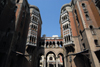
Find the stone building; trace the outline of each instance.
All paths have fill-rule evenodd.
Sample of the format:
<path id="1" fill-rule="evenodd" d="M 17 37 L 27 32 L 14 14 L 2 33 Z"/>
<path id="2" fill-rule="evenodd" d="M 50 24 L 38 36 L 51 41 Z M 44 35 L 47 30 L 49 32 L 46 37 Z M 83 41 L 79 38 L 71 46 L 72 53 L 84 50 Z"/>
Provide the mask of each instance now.
<path id="1" fill-rule="evenodd" d="M 26 54 L 29 56 L 26 56 L 27 59 L 30 63 L 32 67 L 37 67 L 37 62 L 33 62 L 36 61 L 37 61 L 37 50 L 38 46 L 41 36 L 41 28 L 42 22 L 40 12 L 38 8 L 39 7 L 33 6 L 35 5 L 30 5 L 30 21 L 29 26 L 27 39 L 26 48 Z"/>
<path id="2" fill-rule="evenodd" d="M 39 43 L 38 54 L 37 52 L 38 60 L 38 67 L 59 67 L 57 66 L 61 67 L 59 66 L 64 67 L 65 66 L 64 61 L 65 61 L 64 58 L 65 60 L 64 56 L 63 43 L 63 39 L 59 37 L 56 35 L 55 37 L 55 35 L 51 37 L 42 37 L 40 42 Z"/>
<path id="3" fill-rule="evenodd" d="M 60 24 L 61 34 L 63 37 L 64 47 L 65 51 L 64 51 L 66 58 L 66 67 L 100 67 L 100 44 L 99 46 L 100 42 L 100 35 L 99 37 L 100 29 L 100 16 L 99 14 L 100 10 L 99 12 L 100 6 L 99 7 L 100 3 L 100 0 L 73 0 L 68 4 L 63 5 L 61 9 L 60 20 Z"/>
<path id="4" fill-rule="evenodd" d="M 51 37 L 46 37 L 46 35 L 43 35 L 43 37 L 41 37 L 41 29 L 42 21 L 40 13 L 39 8 L 33 5 L 29 5 L 27 1 L 28 0 L 0 0 L 0 44 L 0 67 L 100 67 L 100 35 L 99 37 L 100 29 L 100 0 L 73 0 L 68 4 L 63 5 L 61 8 L 60 21 L 59 19 L 61 33 L 61 37 L 56 36 L 58 35 L 54 35 Z"/>
<path id="5" fill-rule="evenodd" d="M 0 27 L 0 60 L 1 58 L 0 63 L 1 61 L 0 66 L 1 67 L 23 67 L 21 66 L 27 67 L 27 65 L 29 66 L 28 62 L 25 58 L 25 52 L 26 42 L 28 29 L 29 25 L 30 15 L 29 9 L 29 5 L 27 1 L 28 0 L 0 0 L 0 24 L 1 22 Z M 27 63 L 25 64 L 23 66 L 23 63 Z"/>

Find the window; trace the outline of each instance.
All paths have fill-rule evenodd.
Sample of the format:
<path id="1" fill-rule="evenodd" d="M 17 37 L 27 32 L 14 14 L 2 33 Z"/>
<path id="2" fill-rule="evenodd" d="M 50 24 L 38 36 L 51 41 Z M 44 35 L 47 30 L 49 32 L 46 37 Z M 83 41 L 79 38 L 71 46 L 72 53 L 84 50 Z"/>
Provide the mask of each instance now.
<path id="1" fill-rule="evenodd" d="M 85 4 L 83 2 L 82 5 L 83 9 L 85 9 Z"/>
<path id="2" fill-rule="evenodd" d="M 76 9 L 75 12 L 76 21 L 79 25 L 79 21 Z"/>
<path id="3" fill-rule="evenodd" d="M 85 15 L 87 20 L 90 20 L 89 15 L 86 13 Z"/>
<path id="4" fill-rule="evenodd" d="M 87 49 L 86 48 L 84 43 L 82 44 L 83 46 L 83 50 Z"/>
<path id="5" fill-rule="evenodd" d="M 31 44 L 32 37 L 31 35 L 30 38 L 30 42 Z"/>
<path id="6" fill-rule="evenodd" d="M 50 56 L 49 60 L 53 60 L 52 56 L 51 58 Z"/>
<path id="7" fill-rule="evenodd" d="M 84 11 L 86 18 L 86 20 L 90 20 L 88 12 L 86 8 L 86 6 L 83 2 L 82 4 L 82 7 Z"/>
<path id="8" fill-rule="evenodd" d="M 80 38 L 83 39 L 82 31 L 80 29 Z"/>
<path id="9" fill-rule="evenodd" d="M 67 10 L 65 9 L 64 7 L 63 12 Z"/>
<path id="10" fill-rule="evenodd" d="M 68 36 L 68 41 L 70 41 L 70 36 Z"/>
<path id="11" fill-rule="evenodd" d="M 33 28 L 33 24 L 32 23 L 31 28 Z"/>
<path id="12" fill-rule="evenodd" d="M 94 40 L 94 42 L 96 46 L 99 45 L 98 42 L 98 40 Z"/>
<path id="13" fill-rule="evenodd" d="M 94 30 L 92 25 L 90 25 L 90 29 L 92 34 L 95 34 Z"/>

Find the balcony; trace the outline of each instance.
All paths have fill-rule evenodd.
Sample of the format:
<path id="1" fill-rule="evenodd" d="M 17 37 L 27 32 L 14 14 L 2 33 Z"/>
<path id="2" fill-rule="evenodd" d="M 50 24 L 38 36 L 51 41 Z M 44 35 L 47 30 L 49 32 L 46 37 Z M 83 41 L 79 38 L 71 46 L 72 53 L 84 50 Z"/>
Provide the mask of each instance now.
<path id="1" fill-rule="evenodd" d="M 73 45 L 73 41 L 67 41 L 69 42 L 65 42 L 64 45 L 64 46 L 68 46 Z"/>
<path id="2" fill-rule="evenodd" d="M 36 43 L 29 43 L 29 42 L 25 45 L 36 47 L 37 46 Z"/>
<path id="3" fill-rule="evenodd" d="M 66 14 L 64 13 L 68 13 L 69 12 L 65 10 L 65 11 L 60 14 L 61 15 Z"/>
<path id="4" fill-rule="evenodd" d="M 70 21 L 68 18 L 62 21 L 62 23 L 64 23 L 68 21 L 69 23 Z"/>
<path id="5" fill-rule="evenodd" d="M 38 22 L 37 22 L 33 20 L 32 19 L 32 23 L 38 24 Z"/>

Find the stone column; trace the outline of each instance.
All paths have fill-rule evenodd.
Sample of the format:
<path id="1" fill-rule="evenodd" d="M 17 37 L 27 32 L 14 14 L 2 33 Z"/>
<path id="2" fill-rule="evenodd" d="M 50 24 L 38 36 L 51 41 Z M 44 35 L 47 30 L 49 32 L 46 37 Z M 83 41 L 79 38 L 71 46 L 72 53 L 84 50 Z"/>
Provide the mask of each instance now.
<path id="1" fill-rule="evenodd" d="M 58 57 L 56 57 L 56 67 L 58 67 Z"/>
<path id="2" fill-rule="evenodd" d="M 57 42 L 55 39 L 55 43 L 56 49 L 58 47 Z"/>
<path id="3" fill-rule="evenodd" d="M 46 67 L 46 57 L 44 57 L 44 61 L 43 64 L 44 62 L 43 67 Z"/>
<path id="4" fill-rule="evenodd" d="M 45 42 L 44 48 L 46 48 L 46 39 Z"/>
<path id="5" fill-rule="evenodd" d="M 63 61 L 64 59 L 64 67 L 67 67 L 66 63 L 67 65 L 67 57 L 65 55 Z"/>

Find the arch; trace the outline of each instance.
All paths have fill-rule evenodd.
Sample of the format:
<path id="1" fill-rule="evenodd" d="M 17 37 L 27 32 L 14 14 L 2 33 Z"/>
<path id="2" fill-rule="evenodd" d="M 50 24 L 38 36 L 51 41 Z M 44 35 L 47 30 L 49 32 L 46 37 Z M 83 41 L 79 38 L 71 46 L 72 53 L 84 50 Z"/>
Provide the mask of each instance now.
<path id="1" fill-rule="evenodd" d="M 53 67 L 56 66 L 56 56 L 54 52 L 50 51 L 46 54 L 46 67 L 48 67 L 48 63 L 50 67 L 52 64 Z"/>
<path id="2" fill-rule="evenodd" d="M 58 67 L 64 67 L 64 55 L 61 53 L 59 53 L 58 56 L 58 63 L 59 61 Z"/>
<path id="3" fill-rule="evenodd" d="M 50 45 L 52 45 L 52 42 L 50 40 Z"/>
<path id="4" fill-rule="evenodd" d="M 55 42 L 53 41 L 52 46 L 54 49 L 55 45 Z"/>
<path id="5" fill-rule="evenodd" d="M 56 58 L 56 54 L 52 51 L 48 51 L 50 52 L 47 52 L 46 56 L 51 53 L 55 55 Z"/>
<path id="6" fill-rule="evenodd" d="M 46 47 L 49 48 L 49 42 L 47 40 L 46 45 Z"/>
<path id="7" fill-rule="evenodd" d="M 63 46 L 63 42 L 61 40 L 60 43 L 59 47 L 62 47 Z"/>
<path id="8" fill-rule="evenodd" d="M 49 66 L 52 65 L 54 66 L 56 65 L 56 56 L 55 53 L 51 51 L 48 52 L 46 55 L 46 67 L 48 67 L 48 64 L 49 64 Z M 50 60 L 50 57 L 52 57 L 52 60 Z M 50 62 L 50 61 L 52 61 Z M 51 63 L 51 62 L 53 62 Z"/>
<path id="9" fill-rule="evenodd" d="M 58 46 L 59 45 L 59 41 L 57 41 Z"/>

